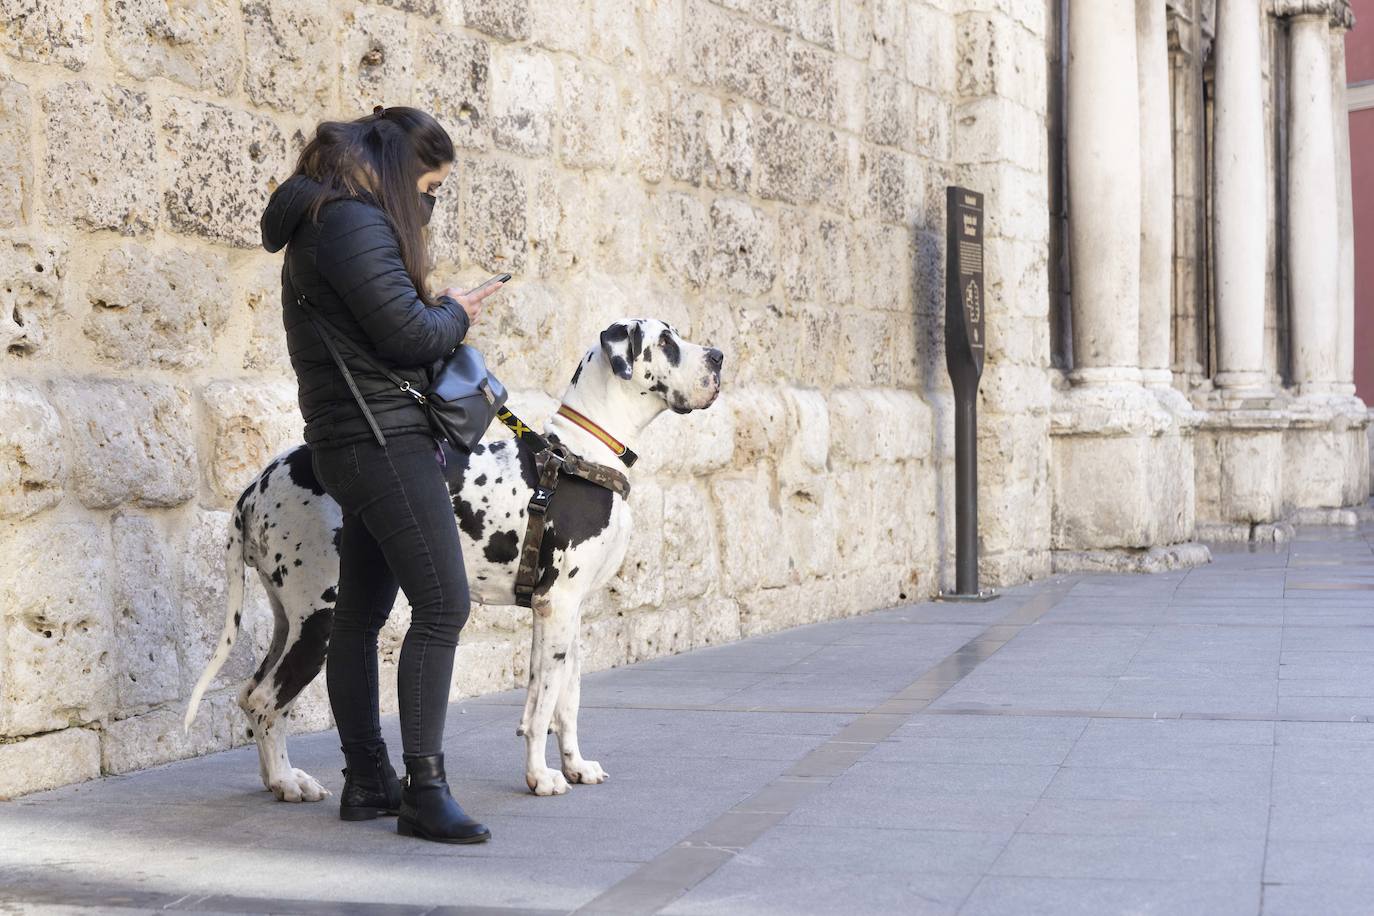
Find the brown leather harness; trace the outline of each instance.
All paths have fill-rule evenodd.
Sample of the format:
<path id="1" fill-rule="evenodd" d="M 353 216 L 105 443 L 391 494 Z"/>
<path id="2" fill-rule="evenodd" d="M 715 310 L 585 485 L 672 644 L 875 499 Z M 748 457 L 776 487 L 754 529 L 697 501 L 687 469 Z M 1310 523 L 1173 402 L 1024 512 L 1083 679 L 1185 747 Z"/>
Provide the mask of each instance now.
<path id="1" fill-rule="evenodd" d="M 521 439 L 531 439 L 537 448 L 535 459 L 538 481 L 527 511 L 527 526 L 522 545 L 514 588 L 517 604 L 524 607 L 531 607 L 534 590 L 540 577 L 540 554 L 548 506 L 557 489 L 560 476 L 567 475 L 577 477 L 627 498 L 630 491 L 630 484 L 624 474 L 614 469 L 585 460 L 560 443 L 552 444 L 521 421 L 504 407 L 496 416 Z M 619 450 L 611 446 L 626 467 L 632 466 L 638 456 L 622 445 Z M 591 423 L 578 413 L 578 419 Z M 568 416 L 561 407 L 560 414 Z"/>

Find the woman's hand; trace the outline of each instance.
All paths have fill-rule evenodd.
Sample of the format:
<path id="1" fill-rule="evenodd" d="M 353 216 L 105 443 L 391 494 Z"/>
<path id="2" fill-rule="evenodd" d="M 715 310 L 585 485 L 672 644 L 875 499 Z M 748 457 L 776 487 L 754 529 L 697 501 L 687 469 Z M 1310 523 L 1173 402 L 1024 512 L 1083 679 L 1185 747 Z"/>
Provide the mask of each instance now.
<path id="1" fill-rule="evenodd" d="M 481 304 L 484 299 L 502 288 L 503 283 L 497 282 L 473 290 L 464 292 L 455 287 L 448 287 L 441 291 L 440 295 L 446 295 L 451 297 L 459 303 L 467 314 L 471 323 L 475 323 L 482 308 Z"/>

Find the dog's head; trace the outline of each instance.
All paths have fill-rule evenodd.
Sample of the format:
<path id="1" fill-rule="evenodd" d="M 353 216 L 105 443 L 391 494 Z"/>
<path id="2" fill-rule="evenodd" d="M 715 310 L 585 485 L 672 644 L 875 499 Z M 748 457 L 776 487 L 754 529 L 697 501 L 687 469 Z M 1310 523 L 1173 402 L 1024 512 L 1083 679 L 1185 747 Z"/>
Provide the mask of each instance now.
<path id="1" fill-rule="evenodd" d="M 720 392 L 723 352 L 684 340 L 670 325 L 655 319 L 621 319 L 608 326 L 600 335 L 601 348 L 614 377 L 624 384 L 635 386 L 643 397 L 658 397 L 673 411 L 682 414 L 709 407 Z"/>

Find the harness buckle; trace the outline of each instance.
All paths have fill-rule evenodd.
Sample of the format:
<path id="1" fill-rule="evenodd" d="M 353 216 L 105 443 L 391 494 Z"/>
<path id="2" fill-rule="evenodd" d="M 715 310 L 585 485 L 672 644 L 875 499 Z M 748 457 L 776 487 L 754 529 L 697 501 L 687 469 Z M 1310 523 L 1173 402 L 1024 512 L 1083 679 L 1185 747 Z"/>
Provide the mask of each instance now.
<path id="1" fill-rule="evenodd" d="M 528 507 L 530 514 L 544 515 L 545 514 L 554 491 L 550 487 L 538 486 L 530 500 Z"/>

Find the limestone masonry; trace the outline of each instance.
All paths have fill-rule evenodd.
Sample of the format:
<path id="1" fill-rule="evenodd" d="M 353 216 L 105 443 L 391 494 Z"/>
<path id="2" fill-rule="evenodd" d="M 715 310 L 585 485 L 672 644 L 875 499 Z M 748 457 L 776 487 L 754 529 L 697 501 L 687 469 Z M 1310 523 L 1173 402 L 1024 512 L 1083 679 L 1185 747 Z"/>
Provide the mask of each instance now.
<path id="1" fill-rule="evenodd" d="M 376 104 L 421 106 L 442 119 L 460 152 L 430 225 L 435 287 L 515 274 L 470 336 L 512 390 L 512 407 L 538 424 L 551 413 L 580 355 L 615 317 L 656 316 L 726 352 L 725 393 L 709 411 L 659 420 L 638 443 L 632 548 L 611 590 L 585 612 L 589 670 L 928 597 L 953 580 L 952 402 L 943 355 L 944 187 L 959 183 L 987 194 L 987 361 L 979 407 L 982 578 L 994 586 L 1083 567 L 1149 569 L 1208 560 L 1200 539 L 1281 537 L 1292 520 L 1350 521 L 1369 493 L 1368 414 L 1350 386 L 1353 296 L 1340 34 L 1351 25 L 1344 3 L 1231 0 L 272 0 L 0 0 L 0 751 L 0 798 L 250 742 L 232 692 L 265 651 L 272 616 L 252 571 L 242 639 L 185 737 L 179 719 L 222 621 L 228 509 L 266 462 L 302 439 L 280 314 L 280 258 L 258 247 L 258 215 L 320 119 L 360 117 Z M 524 684 L 530 636 L 522 608 L 476 607 L 458 648 L 453 697 Z M 403 595 L 383 636 L 383 711 L 394 711 L 394 659 L 409 616 Z M 298 731 L 330 727 L 323 677 L 294 706 Z"/>

